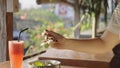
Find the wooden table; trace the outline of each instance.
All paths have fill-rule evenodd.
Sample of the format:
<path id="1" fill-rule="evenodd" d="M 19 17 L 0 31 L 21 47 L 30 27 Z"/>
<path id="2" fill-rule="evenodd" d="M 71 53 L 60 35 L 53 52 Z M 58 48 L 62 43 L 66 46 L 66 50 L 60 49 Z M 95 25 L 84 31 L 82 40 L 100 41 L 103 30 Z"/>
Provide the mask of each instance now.
<path id="1" fill-rule="evenodd" d="M 108 65 L 105 62 L 102 62 L 102 63 L 101 62 L 88 62 L 86 63 L 86 61 L 84 62 L 82 61 L 82 63 L 81 63 L 81 61 L 78 60 L 76 61 L 76 60 L 74 61 L 73 59 L 71 63 L 71 60 L 69 60 L 67 59 L 67 62 L 66 59 L 63 59 L 61 60 L 63 63 L 61 64 L 61 68 L 96 68 L 96 65 L 97 65 L 97 68 L 109 68 Z M 5 62 L 0 63 L 0 68 L 10 68 L 10 62 L 9 61 L 5 61 Z M 23 68 L 28 68 L 28 67 L 26 67 L 27 65 L 26 63 L 23 63 Z M 73 63 L 75 63 L 76 65 L 74 65 Z M 45 60 L 46 58 L 44 58 Z M 84 65 L 85 67 L 83 67 Z M 99 64 L 99 67 L 98 67 Z M 74 62 L 72 63 L 72 62 Z M 81 65 L 81 64 L 83 64 Z M 43 59 L 43 58 L 42 59 Z M 50 58 L 51 59 L 51 58 Z M 64 62 L 63 61 L 64 61 Z M 79 62 L 78 61 L 79 61 Z M 72 63 L 72 64 L 71 64 Z M 82 67 L 81 66 L 82 66 Z"/>
<path id="2" fill-rule="evenodd" d="M 109 63 L 108 62 L 98 61 L 82 60 L 74 59 L 57 58 L 45 57 L 35 56 L 37 57 L 30 58 L 23 61 L 23 68 L 30 68 L 28 67 L 29 63 L 30 62 L 36 60 L 42 60 L 47 59 L 50 60 L 48 59 L 53 60 L 57 60 L 61 62 L 61 68 L 109 68 Z M 5 61 L 5 62 L 0 63 L 0 68 L 10 68 L 10 62 L 9 61 Z"/>
<path id="3" fill-rule="evenodd" d="M 5 61 L 5 62 L 0 63 L 0 68 L 10 68 L 10 62 L 9 61 Z M 61 66 L 61 68 L 83 68 L 85 67 L 80 67 L 68 66 Z M 24 67 L 23 66 L 23 68 L 24 68 Z"/>
<path id="4" fill-rule="evenodd" d="M 61 66 L 63 66 L 60 68 L 109 68 L 109 63 L 108 62 L 98 61 L 85 60 L 73 59 L 57 58 L 45 57 L 39 57 L 39 60 L 49 59 L 47 60 L 51 59 L 49 60 L 53 59 L 51 60 L 57 60 L 61 62 Z"/>
<path id="5" fill-rule="evenodd" d="M 0 63 L 0 68 L 10 68 L 10 62 L 9 61 L 5 61 L 5 62 Z"/>

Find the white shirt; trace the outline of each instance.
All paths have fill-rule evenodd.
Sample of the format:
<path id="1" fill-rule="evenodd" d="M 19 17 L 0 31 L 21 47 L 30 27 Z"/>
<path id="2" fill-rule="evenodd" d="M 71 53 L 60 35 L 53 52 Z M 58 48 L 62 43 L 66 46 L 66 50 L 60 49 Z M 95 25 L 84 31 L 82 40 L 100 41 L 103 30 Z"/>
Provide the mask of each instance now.
<path id="1" fill-rule="evenodd" d="M 113 13 L 111 18 L 110 23 L 107 28 L 107 30 L 118 35 L 119 35 L 120 38 L 120 1 L 119 3 L 115 9 Z"/>

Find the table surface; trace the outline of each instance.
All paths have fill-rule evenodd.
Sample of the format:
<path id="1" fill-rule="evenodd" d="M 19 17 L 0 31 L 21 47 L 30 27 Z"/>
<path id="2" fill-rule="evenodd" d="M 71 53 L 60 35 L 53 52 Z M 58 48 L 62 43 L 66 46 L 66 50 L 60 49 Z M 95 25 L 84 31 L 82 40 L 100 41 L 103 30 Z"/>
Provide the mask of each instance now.
<path id="1" fill-rule="evenodd" d="M 5 62 L 0 63 L 0 68 L 10 68 L 10 62 L 9 61 L 5 61 Z M 83 67 L 79 67 L 67 66 L 61 66 L 61 68 L 85 68 Z M 24 67 L 23 66 L 23 68 L 24 68 Z"/>
<path id="2" fill-rule="evenodd" d="M 10 68 L 10 63 L 11 62 L 8 61 L 0 63 L 0 68 Z"/>

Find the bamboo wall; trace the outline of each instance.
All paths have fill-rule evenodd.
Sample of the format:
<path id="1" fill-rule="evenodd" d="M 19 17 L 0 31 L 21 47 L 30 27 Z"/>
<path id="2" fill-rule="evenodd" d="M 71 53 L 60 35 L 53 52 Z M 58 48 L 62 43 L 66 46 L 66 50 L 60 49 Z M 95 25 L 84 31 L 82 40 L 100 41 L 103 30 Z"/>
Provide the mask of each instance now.
<path id="1" fill-rule="evenodd" d="M 6 59 L 6 43 L 7 37 L 6 24 L 6 0 L 0 0 L 0 62 L 7 60 Z"/>

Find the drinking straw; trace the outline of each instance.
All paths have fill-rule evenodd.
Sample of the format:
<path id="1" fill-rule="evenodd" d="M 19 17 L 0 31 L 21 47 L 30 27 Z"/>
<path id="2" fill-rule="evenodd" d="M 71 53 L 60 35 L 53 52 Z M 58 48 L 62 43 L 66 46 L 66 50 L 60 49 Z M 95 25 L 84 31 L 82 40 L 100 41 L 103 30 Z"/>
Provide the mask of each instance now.
<path id="1" fill-rule="evenodd" d="M 24 28 L 26 29 L 22 29 L 19 34 L 18 41 L 19 43 L 20 39 L 21 33 L 29 29 L 30 28 Z"/>

